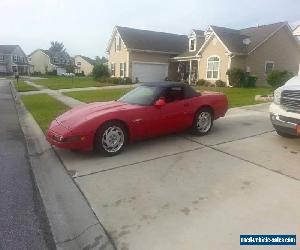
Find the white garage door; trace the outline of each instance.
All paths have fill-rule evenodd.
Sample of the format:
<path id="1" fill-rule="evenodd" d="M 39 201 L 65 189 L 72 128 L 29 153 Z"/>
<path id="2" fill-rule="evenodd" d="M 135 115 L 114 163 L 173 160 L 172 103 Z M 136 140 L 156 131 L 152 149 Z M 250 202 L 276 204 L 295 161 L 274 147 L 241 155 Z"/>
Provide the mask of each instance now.
<path id="1" fill-rule="evenodd" d="M 140 82 L 147 82 L 164 81 L 167 76 L 168 72 L 168 64 L 147 63 L 146 63 L 133 63 L 132 68 L 132 77 L 134 82 L 137 77 L 139 81 Z"/>

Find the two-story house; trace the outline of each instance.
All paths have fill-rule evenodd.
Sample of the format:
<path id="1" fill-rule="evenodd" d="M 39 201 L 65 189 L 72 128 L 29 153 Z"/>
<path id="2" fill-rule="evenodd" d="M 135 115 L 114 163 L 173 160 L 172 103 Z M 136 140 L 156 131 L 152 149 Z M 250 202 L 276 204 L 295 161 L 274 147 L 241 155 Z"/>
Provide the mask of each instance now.
<path id="1" fill-rule="evenodd" d="M 82 73 L 86 76 L 91 75 L 95 64 L 96 64 L 96 60 L 94 60 L 88 57 L 80 55 L 76 55 L 74 58 L 75 69 L 75 73 Z"/>
<path id="2" fill-rule="evenodd" d="M 26 55 L 22 49 L 19 45 L 0 45 L 0 74 L 5 75 L 9 75 L 17 72 L 21 75 L 25 75 L 28 74 L 29 70 L 29 66 Z"/>
<path id="3" fill-rule="evenodd" d="M 178 81 L 182 80 L 191 83 L 200 79 L 204 79 L 214 83 L 217 79 L 228 83 L 227 70 L 233 68 L 241 68 L 250 74 L 258 77 L 257 85 L 265 85 L 267 74 L 273 70 L 287 70 L 298 75 L 300 56 L 300 46 L 287 22 L 281 22 L 272 24 L 252 27 L 243 29 L 233 29 L 215 26 L 209 26 L 205 31 L 199 30 L 193 30 L 188 36 L 180 35 L 121 27 L 117 26 L 114 30 L 108 45 L 107 51 L 109 56 L 109 65 L 113 76 L 126 76 L 131 77 L 133 81 L 137 78 L 142 82 L 164 80 L 166 76 L 171 80 Z"/>
<path id="4" fill-rule="evenodd" d="M 30 72 L 32 73 L 37 72 L 43 74 L 54 71 L 55 70 L 57 71 L 57 75 L 61 75 L 65 73 L 66 73 L 66 69 L 67 65 L 71 64 L 72 61 L 70 56 L 65 52 L 58 52 L 54 53 L 49 51 L 49 50 L 38 49 L 34 51 L 28 56 L 28 60 L 31 66 L 30 68 Z"/>

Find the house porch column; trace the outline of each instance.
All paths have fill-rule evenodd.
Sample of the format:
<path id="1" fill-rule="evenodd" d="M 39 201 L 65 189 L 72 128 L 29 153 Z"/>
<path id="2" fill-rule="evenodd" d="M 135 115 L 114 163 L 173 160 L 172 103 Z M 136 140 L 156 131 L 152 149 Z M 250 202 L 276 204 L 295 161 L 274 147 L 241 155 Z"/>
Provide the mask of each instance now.
<path id="1" fill-rule="evenodd" d="M 189 76 L 188 83 L 191 84 L 191 78 L 192 64 L 192 60 L 190 60 L 189 63 Z"/>

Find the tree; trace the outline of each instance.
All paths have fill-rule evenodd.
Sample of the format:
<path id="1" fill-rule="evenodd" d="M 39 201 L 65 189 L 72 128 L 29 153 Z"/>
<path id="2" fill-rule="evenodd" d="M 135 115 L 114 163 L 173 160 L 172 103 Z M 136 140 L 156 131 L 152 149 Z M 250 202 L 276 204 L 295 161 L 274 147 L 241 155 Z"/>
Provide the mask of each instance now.
<path id="1" fill-rule="evenodd" d="M 93 69 L 92 74 L 95 79 L 98 79 L 108 77 L 110 76 L 109 70 L 107 66 L 108 65 L 100 64 L 96 64 Z"/>
<path id="2" fill-rule="evenodd" d="M 66 49 L 64 48 L 64 44 L 61 42 L 55 41 L 51 41 L 51 47 L 49 48 L 49 52 L 53 54 L 64 52 L 62 53 L 66 53 Z"/>
<path id="3" fill-rule="evenodd" d="M 102 64 L 107 62 L 107 60 L 103 55 L 101 59 L 99 56 L 98 57 L 97 55 L 95 59 L 97 64 Z"/>

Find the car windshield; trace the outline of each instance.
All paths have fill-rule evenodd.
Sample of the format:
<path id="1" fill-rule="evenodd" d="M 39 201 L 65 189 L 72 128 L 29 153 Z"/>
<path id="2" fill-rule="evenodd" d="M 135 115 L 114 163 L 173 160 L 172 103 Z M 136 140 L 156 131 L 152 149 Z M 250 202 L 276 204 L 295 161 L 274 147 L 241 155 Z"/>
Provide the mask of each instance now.
<path id="1" fill-rule="evenodd" d="M 156 87 L 148 86 L 140 86 L 136 88 L 129 92 L 118 100 L 119 101 L 127 103 L 132 104 L 147 106 L 152 105 L 157 98 L 160 92 L 160 88 Z"/>

